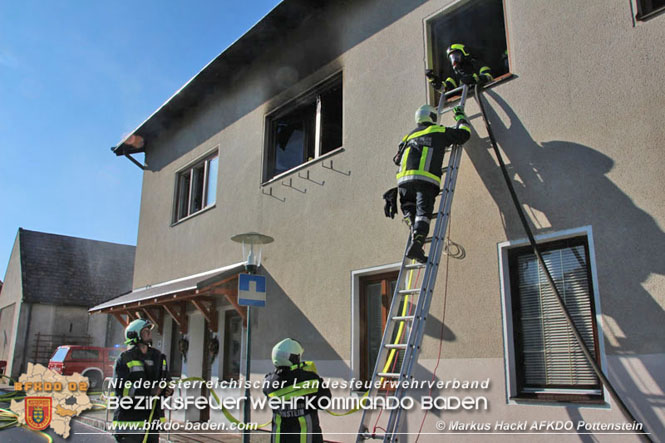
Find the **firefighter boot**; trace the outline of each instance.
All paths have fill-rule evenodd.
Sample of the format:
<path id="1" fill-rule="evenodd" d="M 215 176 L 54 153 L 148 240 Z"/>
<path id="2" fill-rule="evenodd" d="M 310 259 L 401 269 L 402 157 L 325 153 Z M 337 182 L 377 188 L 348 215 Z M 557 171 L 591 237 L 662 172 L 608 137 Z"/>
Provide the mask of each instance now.
<path id="1" fill-rule="evenodd" d="M 425 236 L 421 234 L 414 233 L 411 243 L 408 249 L 406 254 L 407 258 L 414 259 L 420 263 L 427 263 L 427 258 L 423 250 L 423 245 Z"/>

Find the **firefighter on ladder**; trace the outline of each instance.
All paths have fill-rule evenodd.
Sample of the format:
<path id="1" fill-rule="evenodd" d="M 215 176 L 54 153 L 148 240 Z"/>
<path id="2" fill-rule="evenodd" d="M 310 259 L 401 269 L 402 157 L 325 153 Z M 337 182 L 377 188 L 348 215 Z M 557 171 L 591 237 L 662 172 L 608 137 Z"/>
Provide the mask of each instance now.
<path id="1" fill-rule="evenodd" d="M 125 343 L 129 348 L 121 354 L 116 361 L 114 369 L 115 386 L 114 395 L 121 398 L 128 397 L 132 399 L 130 407 L 119 406 L 114 412 L 113 423 L 115 431 L 115 439 L 119 442 L 133 443 L 146 441 L 156 443 L 160 440 L 158 432 L 160 425 L 164 420 L 164 411 L 152 400 L 152 409 L 143 407 L 139 408 L 133 406 L 146 401 L 150 396 L 172 396 L 173 390 L 169 387 L 159 387 L 159 382 L 165 384 L 170 381 L 167 371 L 166 356 L 152 346 L 151 331 L 154 325 L 147 319 L 138 319 L 131 322 L 125 329 Z M 150 387 L 145 387 L 144 382 L 149 382 Z M 156 382 L 154 389 L 151 382 Z"/>
<path id="2" fill-rule="evenodd" d="M 304 351 L 301 345 L 297 340 L 286 338 L 275 345 L 272 351 L 272 360 L 276 370 L 266 375 L 264 382 L 264 394 L 270 398 L 278 398 L 283 400 L 282 405 L 273 410 L 271 442 L 290 443 L 322 443 L 323 439 L 317 409 L 307 408 L 306 399 L 310 399 L 312 405 L 316 407 L 318 400 L 324 397 L 331 398 L 330 389 L 320 386 L 323 381 L 316 372 L 316 368 L 313 362 L 302 362 L 301 358 Z M 299 397 L 301 400 L 292 400 Z"/>
<path id="3" fill-rule="evenodd" d="M 471 85 L 488 83 L 494 80 L 490 69 L 487 65 L 482 66 L 478 69 L 479 63 L 471 54 L 464 44 L 456 43 L 447 48 L 446 54 L 453 70 L 453 76 L 443 80 L 441 76 L 436 74 L 430 69 L 426 70 L 425 74 L 433 88 L 440 92 L 446 92 L 455 89 L 463 84 Z"/>
<path id="4" fill-rule="evenodd" d="M 415 112 L 415 120 L 417 127 L 404 137 L 393 160 L 399 167 L 397 175 L 398 188 L 393 188 L 384 194 L 386 216 L 393 218 L 396 212 L 398 192 L 400 197 L 400 206 L 405 218 L 411 229 L 411 241 L 405 256 L 424 264 L 428 260 L 423 250 L 423 245 L 429 231 L 434 202 L 441 186 L 442 165 L 446 148 L 451 145 L 461 145 L 469 139 L 471 132 L 464 110 L 460 107 L 455 107 L 453 111 L 455 119 L 458 123 L 456 128 L 437 125 L 437 109 L 429 105 L 423 105 Z"/>

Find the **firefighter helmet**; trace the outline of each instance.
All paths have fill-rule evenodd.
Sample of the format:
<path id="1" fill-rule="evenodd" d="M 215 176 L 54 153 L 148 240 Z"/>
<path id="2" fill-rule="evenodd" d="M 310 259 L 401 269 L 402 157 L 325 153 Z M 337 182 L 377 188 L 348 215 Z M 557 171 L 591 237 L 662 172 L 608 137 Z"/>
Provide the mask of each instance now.
<path id="1" fill-rule="evenodd" d="M 464 56 L 468 57 L 471 55 L 467 51 L 465 47 L 465 45 L 458 43 L 450 45 L 447 49 L 446 54 L 448 56 L 455 51 L 460 51 Z"/>
<path id="2" fill-rule="evenodd" d="M 437 120 L 438 112 L 437 114 L 437 109 L 430 105 L 422 105 L 415 113 L 415 120 L 416 124 L 423 124 L 425 123 L 436 124 Z"/>
<path id="3" fill-rule="evenodd" d="M 133 321 L 126 327 L 125 332 L 125 344 L 130 345 L 135 345 L 142 342 L 141 335 L 141 331 L 146 328 L 152 329 L 154 325 L 150 321 L 146 319 L 138 319 Z"/>
<path id="4" fill-rule="evenodd" d="M 275 345 L 272 350 L 272 358 L 273 364 L 277 367 L 289 367 L 299 363 L 304 350 L 300 343 L 296 340 L 290 338 L 286 338 Z"/>

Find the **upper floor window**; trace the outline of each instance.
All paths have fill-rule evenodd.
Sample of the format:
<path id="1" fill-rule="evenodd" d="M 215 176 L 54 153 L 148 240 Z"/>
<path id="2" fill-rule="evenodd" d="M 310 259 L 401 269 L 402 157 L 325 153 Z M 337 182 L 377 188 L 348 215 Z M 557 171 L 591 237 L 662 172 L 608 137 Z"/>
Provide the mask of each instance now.
<path id="1" fill-rule="evenodd" d="M 204 209 L 214 204 L 216 200 L 216 194 L 218 170 L 218 155 L 215 153 L 179 172 L 176 177 L 176 192 L 174 218 L 174 223 L 179 221 Z"/>
<path id="2" fill-rule="evenodd" d="M 266 166 L 264 173 L 264 181 L 268 180 L 297 166 L 342 146 L 342 75 L 339 74 L 319 85 L 310 91 L 295 99 L 267 117 Z"/>
<path id="3" fill-rule="evenodd" d="M 602 401 L 602 387 L 591 366 L 584 356 L 561 310 L 541 268 L 530 246 L 511 247 L 504 243 L 502 255 L 504 282 L 504 319 L 506 325 L 509 373 L 510 398 L 552 401 Z M 597 313 L 589 243 L 586 234 L 540 244 L 543 257 L 576 327 L 596 361 L 600 362 L 599 335 L 596 321 Z"/>
<path id="4" fill-rule="evenodd" d="M 637 0 L 638 13 L 636 17 L 637 20 L 645 20 L 664 10 L 665 10 L 665 0 Z"/>
<path id="5" fill-rule="evenodd" d="M 461 0 L 427 21 L 428 45 L 428 68 L 444 80 L 448 77 L 454 77 L 452 68 L 446 54 L 447 48 L 454 44 L 463 44 L 472 57 L 476 59 L 479 68 L 483 66 L 490 67 L 492 76 L 496 79 L 503 76 L 509 72 L 503 0 Z"/>

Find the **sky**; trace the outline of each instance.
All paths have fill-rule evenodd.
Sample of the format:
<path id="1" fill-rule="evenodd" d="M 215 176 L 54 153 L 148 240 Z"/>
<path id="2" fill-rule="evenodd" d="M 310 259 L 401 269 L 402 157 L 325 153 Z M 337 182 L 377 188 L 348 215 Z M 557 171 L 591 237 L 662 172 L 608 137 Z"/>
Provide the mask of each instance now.
<path id="1" fill-rule="evenodd" d="M 109 150 L 136 128 L 209 62 L 241 36 L 278 4 L 278 0 L 235 1 L 229 0 L 197 0 L 189 2 L 170 0 L 113 1 L 89 0 L 0 0 L 0 275 L 3 280 L 19 227 L 29 230 L 135 245 L 137 236 L 142 177 L 142 171 L 125 157 L 117 157 Z"/>

